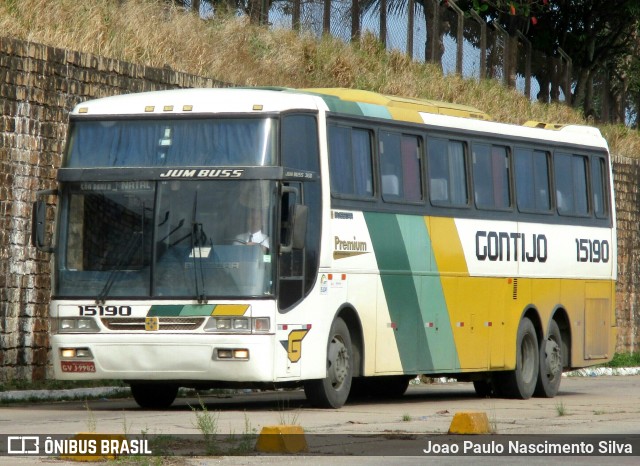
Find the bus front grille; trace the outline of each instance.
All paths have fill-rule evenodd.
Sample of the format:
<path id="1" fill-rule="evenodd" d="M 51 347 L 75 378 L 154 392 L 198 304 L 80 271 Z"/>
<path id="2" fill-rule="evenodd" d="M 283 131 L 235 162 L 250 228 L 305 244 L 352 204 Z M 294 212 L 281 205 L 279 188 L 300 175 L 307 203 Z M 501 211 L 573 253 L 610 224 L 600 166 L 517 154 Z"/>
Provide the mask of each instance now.
<path id="1" fill-rule="evenodd" d="M 197 329 L 203 325 L 205 318 L 201 317 L 157 317 L 158 321 L 158 326 L 157 331 L 184 331 Z M 145 323 L 146 318 L 142 317 L 120 317 L 116 318 L 102 318 L 102 323 L 107 329 L 117 331 L 143 331 L 147 330 Z"/>

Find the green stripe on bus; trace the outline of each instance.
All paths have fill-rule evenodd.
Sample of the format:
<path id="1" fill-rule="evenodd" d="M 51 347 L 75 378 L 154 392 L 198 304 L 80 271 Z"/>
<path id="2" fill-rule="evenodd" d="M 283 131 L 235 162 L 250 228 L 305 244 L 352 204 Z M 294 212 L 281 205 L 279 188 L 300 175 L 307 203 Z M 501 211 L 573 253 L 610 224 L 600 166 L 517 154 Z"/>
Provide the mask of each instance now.
<path id="1" fill-rule="evenodd" d="M 158 317 L 162 316 L 167 317 L 190 316 L 210 316 L 215 306 L 211 305 L 153 305 L 150 309 L 147 315 L 149 317 Z"/>
<path id="2" fill-rule="evenodd" d="M 379 118 L 392 119 L 392 117 L 390 113 L 386 107 L 379 105 L 364 103 L 358 103 L 363 115 L 369 117 L 375 117 Z"/>
<path id="3" fill-rule="evenodd" d="M 397 218 L 403 238 L 403 242 L 407 250 L 420 307 L 421 321 L 420 330 L 424 331 L 427 347 L 419 347 L 418 361 L 419 369 L 428 370 L 445 370 L 459 367 L 459 363 L 452 329 L 443 289 L 429 234 L 425 222 L 425 218 L 420 216 L 398 215 Z M 421 357 L 424 352 L 429 353 L 429 358 Z"/>
<path id="4" fill-rule="evenodd" d="M 361 116 L 364 115 L 358 103 L 346 101 L 344 101 L 339 98 L 334 96 L 324 95 L 320 95 L 323 99 L 329 108 L 331 112 L 343 113 Z"/>
<path id="5" fill-rule="evenodd" d="M 407 251 L 396 216 L 392 214 L 376 213 L 365 213 L 365 218 L 374 249 L 384 291 L 391 320 L 396 329 L 394 333 L 403 371 L 407 373 L 411 373 L 418 370 L 418 353 L 417 348 L 428 348 L 424 332 L 418 330 L 420 308 L 415 284 L 411 272 L 410 262 Z M 423 358 L 431 358 L 427 351 L 421 351 L 420 361 L 431 365 L 429 361 L 422 361 Z"/>
<path id="6" fill-rule="evenodd" d="M 413 372 L 451 369 L 459 366 L 458 359 L 441 283 L 436 269 L 436 265 L 428 232 L 423 217 L 377 213 L 365 213 L 365 218 L 373 245 L 390 316 L 397 329 L 394 334 L 404 372 Z"/>
<path id="7" fill-rule="evenodd" d="M 150 309 L 147 315 L 148 317 L 171 316 L 179 316 L 184 306 L 182 305 L 153 305 Z"/>

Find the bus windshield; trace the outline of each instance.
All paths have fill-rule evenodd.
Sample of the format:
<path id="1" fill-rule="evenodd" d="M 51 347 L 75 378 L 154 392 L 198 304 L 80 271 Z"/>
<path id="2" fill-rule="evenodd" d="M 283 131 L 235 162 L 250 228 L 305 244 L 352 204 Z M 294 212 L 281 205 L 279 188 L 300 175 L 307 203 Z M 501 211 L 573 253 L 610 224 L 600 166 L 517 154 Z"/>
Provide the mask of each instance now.
<path id="1" fill-rule="evenodd" d="M 69 183 L 63 191 L 60 236 L 60 253 L 57 258 L 57 295 L 61 297 L 90 297 L 101 300 L 111 297 L 168 297 L 202 299 L 210 297 L 258 297 L 272 294 L 271 242 L 272 238 L 276 187 L 274 181 L 126 181 Z"/>
<path id="2" fill-rule="evenodd" d="M 154 119 L 126 120 L 122 119 L 102 120 L 73 120 L 64 166 L 70 168 L 187 166 L 227 166 L 231 165 L 250 166 L 267 166 L 275 164 L 275 121 L 269 118 L 217 118 L 213 119 Z"/>

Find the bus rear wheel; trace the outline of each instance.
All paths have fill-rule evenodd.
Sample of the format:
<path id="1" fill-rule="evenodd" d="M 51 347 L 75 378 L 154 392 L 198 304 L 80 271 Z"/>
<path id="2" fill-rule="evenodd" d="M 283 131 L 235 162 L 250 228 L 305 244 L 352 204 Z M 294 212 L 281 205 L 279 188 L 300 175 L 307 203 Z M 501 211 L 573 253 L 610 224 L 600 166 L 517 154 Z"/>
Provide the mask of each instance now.
<path id="1" fill-rule="evenodd" d="M 140 407 L 146 409 L 166 409 L 173 403 L 177 395 L 179 386 L 178 385 L 158 383 L 131 383 L 130 385 L 133 398 Z"/>
<path id="2" fill-rule="evenodd" d="M 341 318 L 336 318 L 332 324 L 327 349 L 327 376 L 323 379 L 305 381 L 304 386 L 305 395 L 314 407 L 339 409 L 347 400 L 351 387 L 353 371 L 352 362 L 353 350 L 349 331 L 345 323 Z"/>
<path id="3" fill-rule="evenodd" d="M 560 330 L 556 322 L 553 319 L 550 323 L 547 338 L 541 342 L 540 349 L 540 365 L 538 379 L 534 395 L 540 397 L 553 398 L 558 392 L 561 380 L 563 366 L 562 341 Z"/>
<path id="4" fill-rule="evenodd" d="M 501 394 L 508 398 L 528 399 L 533 395 L 537 382 L 539 370 L 539 358 L 540 352 L 535 328 L 531 320 L 525 317 L 521 321 L 519 325 L 517 334 L 516 357 L 516 369 L 502 374 L 498 389 Z"/>

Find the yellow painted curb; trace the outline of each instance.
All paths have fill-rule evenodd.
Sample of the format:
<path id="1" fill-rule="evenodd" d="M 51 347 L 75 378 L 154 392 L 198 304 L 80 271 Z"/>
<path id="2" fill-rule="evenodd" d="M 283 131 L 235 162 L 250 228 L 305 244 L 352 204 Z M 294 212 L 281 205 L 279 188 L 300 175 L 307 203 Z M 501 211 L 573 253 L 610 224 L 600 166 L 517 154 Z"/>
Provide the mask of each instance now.
<path id="1" fill-rule="evenodd" d="M 127 441 L 125 436 L 121 434 L 109 434 L 90 432 L 83 433 L 78 433 L 72 437 L 63 441 L 64 449 L 67 454 L 60 455 L 59 459 L 68 461 L 87 462 L 94 462 L 110 460 L 115 460 L 118 455 L 113 451 L 123 451 L 122 447 Z M 125 455 L 128 453 L 121 453 Z"/>
<path id="2" fill-rule="evenodd" d="M 487 434 L 491 433 L 488 419 L 485 412 L 460 412 L 455 414 L 450 426 L 448 433 L 451 434 Z"/>
<path id="3" fill-rule="evenodd" d="M 260 452 L 273 453 L 293 453 L 306 452 L 308 449 L 304 432 L 301 426 L 291 425 L 278 425 L 274 426 L 264 426 L 257 440 L 255 449 Z"/>

